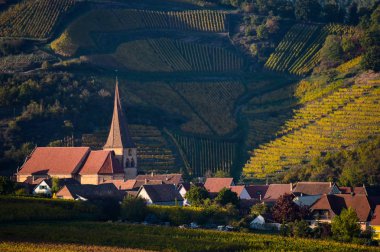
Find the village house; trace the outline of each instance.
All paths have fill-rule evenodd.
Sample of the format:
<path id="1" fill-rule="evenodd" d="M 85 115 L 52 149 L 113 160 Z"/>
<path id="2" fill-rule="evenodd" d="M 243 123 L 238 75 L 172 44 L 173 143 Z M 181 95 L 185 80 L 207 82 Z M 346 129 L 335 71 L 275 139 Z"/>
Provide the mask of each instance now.
<path id="1" fill-rule="evenodd" d="M 167 184 L 172 184 L 176 186 L 177 187 L 184 182 L 182 175 L 183 174 L 154 174 L 153 172 L 150 174 L 142 175 L 138 175 L 134 180 L 147 182 L 152 181 L 162 181 L 162 183 Z"/>
<path id="2" fill-rule="evenodd" d="M 142 185 L 137 194 L 137 197 L 140 197 L 146 200 L 148 205 L 152 204 L 157 205 L 168 205 L 175 206 L 173 205 L 183 206 L 183 203 L 184 199 L 179 193 L 175 185 L 171 184 L 160 184 L 158 185 Z"/>
<path id="3" fill-rule="evenodd" d="M 239 199 L 244 200 L 250 200 L 251 198 L 244 185 L 239 185 L 235 186 L 230 186 L 231 191 L 236 193 L 239 198 Z"/>
<path id="4" fill-rule="evenodd" d="M 310 208 L 311 213 L 315 222 L 325 222 L 330 223 L 335 216 L 340 214 L 342 210 L 350 207 L 354 209 L 358 216 L 360 225 L 362 230 L 366 230 L 368 227 L 371 215 L 371 208 L 370 204 L 366 195 L 359 194 L 355 195 L 347 194 L 325 194 L 320 197 Z"/>
<path id="5" fill-rule="evenodd" d="M 32 186 L 31 191 L 31 193 L 36 195 L 40 194 L 50 196 L 54 195 L 53 194 L 52 190 L 53 186 L 53 179 L 51 178 L 47 179 L 43 178 L 40 178 L 36 180 L 35 179 L 34 183 L 23 183 L 26 185 Z M 69 184 L 79 184 L 79 182 L 73 179 L 69 178 L 65 179 L 58 179 L 58 189 L 62 188 L 64 185 Z"/>
<path id="6" fill-rule="evenodd" d="M 209 192 L 211 197 L 215 197 L 223 188 L 230 188 L 230 187 L 235 185 L 233 181 L 233 178 L 207 178 L 204 185 L 205 189 Z"/>
<path id="7" fill-rule="evenodd" d="M 370 225 L 372 229 L 373 233 L 373 239 L 378 240 L 380 240 L 380 205 L 377 205 L 374 211 L 374 213 L 371 220 Z"/>
<path id="8" fill-rule="evenodd" d="M 340 194 L 341 192 L 336 184 L 331 182 L 298 182 L 292 191 L 293 195 L 298 196 L 322 195 L 325 194 Z"/>
<path id="9" fill-rule="evenodd" d="M 110 199 L 117 200 L 121 201 L 123 199 L 124 195 L 112 184 L 91 185 L 89 184 L 84 185 L 78 184 L 65 184 L 56 194 L 56 198 L 70 200 L 76 200 L 87 201 L 103 199 Z"/>
<path id="10" fill-rule="evenodd" d="M 291 184 L 270 184 L 268 187 L 262 200 L 263 201 L 268 204 L 273 204 L 282 196 L 286 194 L 290 194 L 292 193 L 293 185 Z"/>
<path id="11" fill-rule="evenodd" d="M 90 184 L 97 185 L 102 183 L 107 180 L 115 180 L 134 179 L 137 175 L 137 150 L 129 132 L 125 114 L 122 108 L 119 95 L 118 82 L 116 81 L 113 115 L 110 129 L 106 144 L 104 145 L 103 150 L 93 151 L 88 147 L 36 147 L 33 151 L 27 158 L 25 162 L 16 174 L 18 182 L 31 181 L 27 179 L 32 177 L 32 181 L 39 178 L 70 178 L 78 180 L 81 184 Z"/>
<path id="12" fill-rule="evenodd" d="M 250 186 L 246 186 L 246 189 L 252 200 L 253 199 L 259 201 L 261 201 L 264 197 L 268 189 L 269 185 L 248 185 Z"/>

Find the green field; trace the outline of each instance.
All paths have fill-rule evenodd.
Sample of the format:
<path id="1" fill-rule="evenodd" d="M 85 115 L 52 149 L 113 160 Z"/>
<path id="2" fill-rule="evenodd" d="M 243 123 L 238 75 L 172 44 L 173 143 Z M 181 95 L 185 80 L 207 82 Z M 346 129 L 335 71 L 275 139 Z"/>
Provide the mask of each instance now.
<path id="1" fill-rule="evenodd" d="M 378 249 L 356 245 L 344 244 L 331 241 L 319 241 L 308 239 L 287 238 L 274 235 L 250 234 L 244 233 L 224 232 L 204 230 L 186 230 L 170 227 L 149 226 L 125 224 L 121 223 L 116 224 L 108 223 L 82 222 L 45 222 L 39 223 L 21 224 L 23 223 L 3 224 L 0 228 L 0 236 L 2 241 L 6 241 L 6 247 L 10 241 L 15 242 L 21 242 L 20 246 L 25 246 L 23 242 L 44 243 L 56 243 L 60 245 L 67 244 L 67 248 L 70 252 L 70 246 L 76 244 L 80 248 L 83 246 L 101 246 L 166 251 L 276 251 L 280 250 L 287 251 L 353 251 L 378 251 Z M 5 245 L 0 243 L 0 248 Z"/>

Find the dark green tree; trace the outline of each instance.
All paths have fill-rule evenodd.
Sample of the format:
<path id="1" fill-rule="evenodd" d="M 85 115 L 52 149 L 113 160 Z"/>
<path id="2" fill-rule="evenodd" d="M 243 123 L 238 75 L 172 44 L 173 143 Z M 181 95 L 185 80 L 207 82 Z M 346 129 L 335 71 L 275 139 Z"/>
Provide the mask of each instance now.
<path id="1" fill-rule="evenodd" d="M 320 51 L 321 59 L 321 65 L 327 68 L 333 67 L 337 65 L 342 62 L 343 54 L 343 50 L 341 46 L 341 37 L 336 35 L 329 35 L 326 39 L 324 44 Z"/>
<path id="2" fill-rule="evenodd" d="M 1 195 L 10 194 L 14 192 L 15 188 L 15 183 L 8 178 L 6 177 L 1 176 L 0 179 L 0 193 Z"/>
<path id="3" fill-rule="evenodd" d="M 214 177 L 219 178 L 226 178 L 230 177 L 230 174 L 228 172 L 221 170 L 217 170 L 214 174 L 213 178 Z"/>
<path id="4" fill-rule="evenodd" d="M 321 7 L 317 0 L 296 0 L 295 5 L 295 16 L 298 20 L 309 21 L 315 21 L 319 19 L 321 11 Z"/>
<path id="5" fill-rule="evenodd" d="M 186 193 L 185 197 L 189 202 L 191 205 L 195 206 L 199 206 L 203 205 L 205 199 L 209 198 L 209 194 L 207 190 L 205 188 L 196 186 L 191 186 L 189 191 Z"/>
<path id="6" fill-rule="evenodd" d="M 216 198 L 215 197 L 215 202 L 217 202 L 219 204 L 224 206 L 230 203 L 236 206 L 239 204 L 239 199 L 236 193 L 231 191 L 231 189 L 223 188 L 218 194 Z"/>
<path id="7" fill-rule="evenodd" d="M 123 201 L 121 205 L 121 216 L 123 220 L 134 221 L 143 221 L 145 218 L 147 214 L 148 209 L 147 208 L 146 201 L 143 199 L 139 197 L 133 197 L 127 196 Z"/>
<path id="8" fill-rule="evenodd" d="M 359 219 L 354 209 L 350 208 L 346 209 L 343 209 L 341 213 L 333 218 L 331 225 L 333 235 L 334 239 L 341 241 L 347 242 L 352 241 L 353 237 L 358 237 L 360 234 L 360 228 Z"/>
<path id="9" fill-rule="evenodd" d="M 52 193 L 54 193 L 58 192 L 60 188 L 59 187 L 59 178 L 55 177 L 53 177 L 52 180 Z"/>

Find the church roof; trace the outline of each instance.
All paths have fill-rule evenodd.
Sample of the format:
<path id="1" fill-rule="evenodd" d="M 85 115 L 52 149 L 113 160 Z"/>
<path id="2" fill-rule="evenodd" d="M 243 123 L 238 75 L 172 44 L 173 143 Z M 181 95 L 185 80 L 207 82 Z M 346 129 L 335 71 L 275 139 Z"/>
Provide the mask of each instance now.
<path id="1" fill-rule="evenodd" d="M 18 174 L 24 175 L 28 174 L 33 175 L 41 175 L 45 174 L 52 175 L 56 175 L 71 174 L 76 173 L 79 168 L 82 164 L 85 159 L 88 155 L 90 151 L 90 147 L 37 147 L 22 166 Z"/>
<path id="2" fill-rule="evenodd" d="M 114 102 L 114 107 L 112 121 L 111 126 L 106 144 L 105 143 L 104 148 L 133 148 L 136 146 L 132 140 L 128 127 L 127 120 L 122 108 L 119 94 L 118 81 L 116 79 L 115 95 Z"/>
<path id="3" fill-rule="evenodd" d="M 124 173 L 124 172 L 119 162 L 115 157 L 113 151 L 108 151 L 101 150 L 97 151 L 91 151 L 89 156 L 86 161 L 83 167 L 80 171 L 79 173 L 80 175 L 105 174 L 113 174 Z"/>

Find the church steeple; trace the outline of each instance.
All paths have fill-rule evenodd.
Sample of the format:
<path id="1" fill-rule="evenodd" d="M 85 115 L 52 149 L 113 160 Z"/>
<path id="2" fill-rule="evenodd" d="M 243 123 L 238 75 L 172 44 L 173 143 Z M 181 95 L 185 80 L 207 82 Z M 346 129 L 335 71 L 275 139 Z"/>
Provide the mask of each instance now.
<path id="1" fill-rule="evenodd" d="M 132 139 L 129 131 L 127 122 L 125 114 L 122 108 L 120 99 L 118 83 L 118 79 L 116 78 L 115 94 L 114 101 L 114 106 L 112 119 L 111 126 L 107 140 L 107 141 L 103 148 L 105 150 L 110 150 L 114 151 L 115 155 L 119 160 L 123 167 L 125 172 L 125 177 L 128 179 L 136 177 L 137 173 L 137 150 L 135 145 Z"/>
<path id="2" fill-rule="evenodd" d="M 114 105 L 112 121 L 110 130 L 106 144 L 105 143 L 104 148 L 135 148 L 135 145 L 132 140 L 130 134 L 128 127 L 127 121 L 121 105 L 118 84 L 118 79 L 116 78 L 115 94 L 114 101 Z"/>

